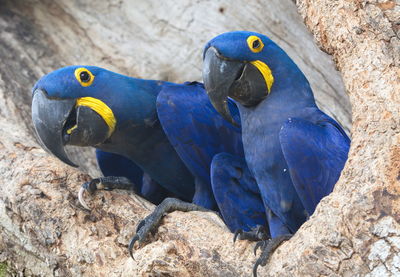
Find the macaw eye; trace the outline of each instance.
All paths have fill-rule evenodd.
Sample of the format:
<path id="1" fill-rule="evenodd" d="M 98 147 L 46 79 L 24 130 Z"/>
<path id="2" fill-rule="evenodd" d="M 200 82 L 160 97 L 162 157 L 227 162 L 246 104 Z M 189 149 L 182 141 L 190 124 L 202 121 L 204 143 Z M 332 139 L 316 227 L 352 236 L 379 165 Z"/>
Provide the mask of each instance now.
<path id="1" fill-rule="evenodd" d="M 260 47 L 260 45 L 261 45 L 259 40 L 255 40 L 254 42 L 253 40 L 252 48 L 254 49 L 258 49 L 256 48 Z"/>
<path id="2" fill-rule="evenodd" d="M 77 80 L 81 85 L 85 87 L 89 86 L 93 83 L 94 79 L 94 76 L 88 69 L 84 68 L 77 68 L 75 71 L 75 76 Z"/>
<path id="3" fill-rule="evenodd" d="M 90 81 L 90 76 L 88 72 L 86 71 L 84 71 L 80 73 L 80 79 L 81 81 L 86 83 Z"/>
<path id="4" fill-rule="evenodd" d="M 248 46 L 252 52 L 257 53 L 258 53 L 263 50 L 264 45 L 262 41 L 259 37 L 255 36 L 250 36 L 247 38 L 247 42 Z"/>

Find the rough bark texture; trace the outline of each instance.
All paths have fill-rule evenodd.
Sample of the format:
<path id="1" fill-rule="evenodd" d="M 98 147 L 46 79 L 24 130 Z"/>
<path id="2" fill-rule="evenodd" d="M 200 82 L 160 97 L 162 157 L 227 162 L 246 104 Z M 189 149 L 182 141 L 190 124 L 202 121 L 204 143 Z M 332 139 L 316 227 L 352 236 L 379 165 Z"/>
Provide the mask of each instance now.
<path id="1" fill-rule="evenodd" d="M 64 65 L 77 64 L 93 64 L 136 77 L 166 79 L 178 82 L 201 79 L 201 53 L 203 44 L 216 34 L 229 30 L 248 29 L 265 33 L 280 44 L 300 66 L 310 80 L 322 109 L 335 116 L 349 131 L 351 117 L 350 105 L 339 76 L 328 56 L 318 50 L 303 24 L 292 1 L 123 1 L 42 1 L 0 1 L 0 192 L 0 261 L 6 261 L 9 271 L 23 275 L 147 276 L 152 275 L 183 276 L 249 276 L 254 258 L 251 244 L 247 242 L 232 243 L 232 237 L 218 217 L 211 213 L 174 213 L 167 216 L 152 242 L 135 252 L 135 261 L 129 258 L 126 247 L 138 221 L 152 210 L 153 206 L 135 195 L 124 192 L 102 192 L 89 199 L 93 212 L 83 211 L 77 203 L 76 191 L 89 176 L 62 164 L 40 149 L 33 138 L 30 120 L 30 90 L 35 80 L 45 73 Z M 349 161 L 334 192 L 322 201 L 315 214 L 291 240 L 277 250 L 267 267 L 258 272 L 275 276 L 358 275 L 400 274 L 400 215 L 399 182 L 400 178 L 399 49 L 399 6 L 392 1 L 305 1 L 297 2 L 300 12 L 322 49 L 332 55 L 343 76 L 353 109 L 352 147 Z M 96 176 L 91 151 L 80 154 L 74 150 L 77 161 Z"/>
<path id="2" fill-rule="evenodd" d="M 299 0 L 297 4 L 300 12 L 322 49 L 333 55 L 335 62 L 342 74 L 346 88 L 349 94 L 353 112 L 352 143 L 348 161 L 340 179 L 331 195 L 323 200 L 310 220 L 304 224 L 291 241 L 284 244 L 273 257 L 265 272 L 272 276 L 361 276 L 400 276 L 400 106 L 400 49 L 399 34 L 400 6 L 393 1 L 357 1 Z"/>
<path id="3" fill-rule="evenodd" d="M 76 195 L 79 185 L 87 179 L 86 175 L 64 165 L 50 157 L 36 145 L 24 130 L 12 124 L 0 121 L 1 130 L 14 129 L 15 133 L 2 140 L 0 147 L 1 198 L 0 205 L 1 239 L 0 238 L 1 259 L 11 264 L 13 272 L 25 275 L 62 276 L 139 276 L 144 275 L 193 276 L 197 273 L 208 276 L 223 274 L 230 276 L 246 275 L 254 259 L 249 242 L 242 242 L 233 247 L 232 237 L 216 214 L 210 213 L 176 213 L 172 216 L 168 216 L 153 242 L 136 251 L 133 260 L 128 256 L 127 245 L 139 220 L 153 209 L 152 205 L 142 199 L 123 192 L 110 192 L 98 193 L 90 202 L 94 209 L 90 212 L 83 210 L 77 202 Z"/>

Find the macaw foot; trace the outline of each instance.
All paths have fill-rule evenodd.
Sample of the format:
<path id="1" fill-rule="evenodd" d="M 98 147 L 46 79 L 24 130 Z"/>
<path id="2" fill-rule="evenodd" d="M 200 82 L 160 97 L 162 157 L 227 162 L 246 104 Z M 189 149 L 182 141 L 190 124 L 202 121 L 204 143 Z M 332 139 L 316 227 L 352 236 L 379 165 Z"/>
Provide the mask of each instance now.
<path id="1" fill-rule="evenodd" d="M 261 247 L 262 251 L 261 255 L 260 256 L 257 260 L 253 267 L 253 277 L 257 277 L 257 270 L 258 266 L 265 266 L 269 258 L 278 247 L 285 241 L 289 240 L 293 235 L 291 234 L 287 234 L 264 241 L 261 241 L 257 243 L 254 250 L 255 254 L 256 254 L 257 249 Z"/>
<path id="2" fill-rule="evenodd" d="M 261 225 L 257 225 L 256 227 L 249 231 L 244 231 L 241 229 L 236 230 L 234 234 L 233 240 L 234 244 L 238 238 L 240 240 L 259 241 L 264 241 L 270 238 L 269 233 L 266 227 Z"/>
<path id="3" fill-rule="evenodd" d="M 80 203 L 85 209 L 90 210 L 84 199 L 84 192 L 86 191 L 92 194 L 97 190 L 109 190 L 118 189 L 129 190 L 133 188 L 134 184 L 128 179 L 125 177 L 109 176 L 107 177 L 103 177 L 95 178 L 90 181 L 83 184 L 80 189 L 78 195 L 78 199 Z"/>
<path id="4" fill-rule="evenodd" d="M 136 242 L 138 242 L 140 248 L 146 239 L 148 235 L 152 232 L 156 230 L 163 216 L 174 211 L 181 211 L 185 212 L 194 211 L 211 211 L 203 207 L 174 198 L 166 198 L 163 202 L 158 205 L 153 212 L 140 221 L 136 229 L 136 233 L 131 240 L 128 249 L 131 257 L 133 258 L 133 248 Z"/>

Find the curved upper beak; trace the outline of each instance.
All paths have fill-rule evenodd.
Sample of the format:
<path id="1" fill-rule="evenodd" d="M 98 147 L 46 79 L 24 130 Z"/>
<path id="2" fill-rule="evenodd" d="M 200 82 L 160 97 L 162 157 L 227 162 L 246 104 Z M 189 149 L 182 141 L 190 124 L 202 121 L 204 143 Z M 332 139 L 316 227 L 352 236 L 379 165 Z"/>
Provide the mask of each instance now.
<path id="1" fill-rule="evenodd" d="M 38 140 L 42 147 L 57 157 L 62 161 L 72 166 L 77 167 L 69 158 L 65 151 L 64 147 L 66 143 L 64 140 L 63 132 L 65 124 L 68 118 L 75 106 L 76 100 L 74 99 L 52 99 L 48 98 L 47 93 L 42 90 L 38 89 L 33 92 L 32 107 L 32 120 L 34 125 Z"/>
<path id="2" fill-rule="evenodd" d="M 230 97 L 245 107 L 255 106 L 267 97 L 270 88 L 268 86 L 273 84 L 273 77 L 270 68 L 264 63 L 260 61 L 244 61 L 230 60 L 221 56 L 214 47 L 210 47 L 206 52 L 204 56 L 203 69 L 203 74 L 204 84 L 211 102 L 217 111 L 228 121 L 237 126 L 229 111 L 226 98 Z"/>
<path id="3" fill-rule="evenodd" d="M 203 78 L 205 87 L 208 95 L 213 106 L 226 120 L 236 126 L 239 126 L 232 117 L 227 104 L 227 98 L 234 83 L 240 76 L 243 70 L 245 64 L 242 62 L 229 60 L 222 58 L 214 47 L 209 47 L 204 55 L 203 68 Z"/>
<path id="4" fill-rule="evenodd" d="M 101 115 L 96 112 L 90 105 L 77 105 L 79 99 L 59 99 L 49 98 L 46 92 L 37 88 L 33 93 L 32 108 L 32 119 L 39 142 L 43 148 L 57 157 L 62 161 L 72 166 L 77 167 L 70 159 L 65 151 L 65 145 L 88 146 L 94 146 L 102 143 L 110 137 L 110 129 Z"/>

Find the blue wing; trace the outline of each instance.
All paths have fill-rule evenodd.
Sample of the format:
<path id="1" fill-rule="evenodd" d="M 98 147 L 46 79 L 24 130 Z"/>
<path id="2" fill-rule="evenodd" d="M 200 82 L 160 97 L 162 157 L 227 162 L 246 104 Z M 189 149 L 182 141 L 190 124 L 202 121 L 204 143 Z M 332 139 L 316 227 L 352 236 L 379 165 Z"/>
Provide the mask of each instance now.
<path id="1" fill-rule="evenodd" d="M 314 211 L 316 206 L 322 198 L 331 192 L 338 179 L 347 159 L 350 144 L 350 140 L 338 123 L 326 115 L 321 112 L 318 119 L 315 123 L 303 119 L 295 118 L 289 119 L 283 126 L 280 132 L 279 136 L 283 153 L 289 168 L 289 172 L 294 186 L 305 208 L 310 216 Z"/>
<path id="2" fill-rule="evenodd" d="M 158 204 L 164 199 L 172 195 L 173 194 L 169 192 L 153 180 L 138 167 L 134 162 L 127 158 L 123 156 L 116 154 L 103 151 L 96 149 L 96 156 L 98 165 L 101 171 L 104 176 L 122 176 L 128 178 L 134 185 L 133 189 L 135 192 L 154 204 Z"/>
<path id="3" fill-rule="evenodd" d="M 211 166 L 211 179 L 213 191 L 221 214 L 228 227 L 231 231 L 235 231 L 241 229 L 245 231 L 249 231 L 258 225 L 267 226 L 266 212 L 257 183 L 251 174 L 243 157 L 236 156 L 226 153 L 220 153 L 213 158 Z"/>
<path id="4" fill-rule="evenodd" d="M 167 136 L 173 146 L 181 158 L 194 176 L 201 179 L 203 183 L 210 184 L 210 166 L 213 156 L 221 152 L 231 153 L 235 155 L 244 156 L 240 128 L 235 127 L 223 119 L 215 110 L 210 102 L 203 85 L 196 82 L 179 85 L 166 85 L 159 94 L 157 100 L 157 110 L 160 121 Z M 229 106 L 236 121 L 240 122 L 238 110 L 231 100 Z"/>

